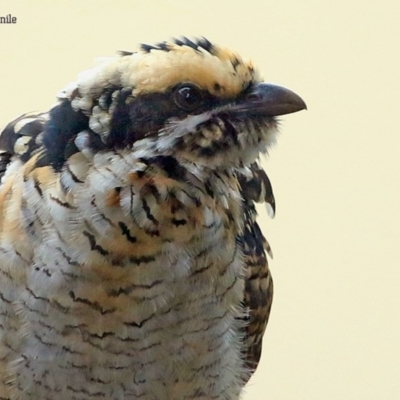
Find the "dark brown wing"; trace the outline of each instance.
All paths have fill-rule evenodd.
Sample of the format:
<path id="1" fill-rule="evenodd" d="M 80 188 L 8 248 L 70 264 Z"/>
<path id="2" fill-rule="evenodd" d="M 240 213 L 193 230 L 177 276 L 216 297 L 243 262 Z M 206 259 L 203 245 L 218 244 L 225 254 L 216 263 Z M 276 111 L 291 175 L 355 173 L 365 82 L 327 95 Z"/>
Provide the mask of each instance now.
<path id="1" fill-rule="evenodd" d="M 248 311 L 248 315 L 246 319 L 246 323 L 244 343 L 244 353 L 246 364 L 246 369 L 251 372 L 244 377 L 245 381 L 249 379 L 252 373 L 256 370 L 261 356 L 262 344 L 262 338 L 265 331 L 271 309 L 273 294 L 273 281 L 269 270 L 266 252 L 271 255 L 271 250 L 256 221 L 257 214 L 255 208 L 254 202 L 267 202 L 273 211 L 275 211 L 275 202 L 271 185 L 266 173 L 257 164 L 253 164 L 251 168 L 253 173 L 251 178 L 242 176 L 239 180 L 241 185 L 243 201 L 245 223 L 244 230 L 241 240 L 243 247 L 245 259 L 246 271 L 244 305 Z"/>
<path id="2" fill-rule="evenodd" d="M 41 145 L 41 136 L 44 126 L 47 121 L 48 115 L 47 113 L 33 113 L 31 114 L 24 114 L 9 123 L 0 134 L 0 179 L 2 178 L 11 160 L 12 156 L 18 156 L 25 163 Z"/>

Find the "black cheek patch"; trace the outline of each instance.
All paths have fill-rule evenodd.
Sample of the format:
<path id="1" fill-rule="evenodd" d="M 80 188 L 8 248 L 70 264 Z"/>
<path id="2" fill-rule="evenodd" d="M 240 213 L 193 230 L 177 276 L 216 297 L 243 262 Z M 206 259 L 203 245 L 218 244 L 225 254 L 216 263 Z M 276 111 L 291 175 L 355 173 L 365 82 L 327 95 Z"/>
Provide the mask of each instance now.
<path id="1" fill-rule="evenodd" d="M 77 152 L 78 150 L 72 141 L 78 133 L 88 128 L 88 123 L 89 119 L 80 111 L 75 111 L 73 110 L 69 101 L 64 101 L 59 105 L 52 109 L 50 113 L 50 120 L 46 125 L 44 130 L 42 142 L 44 147 L 46 148 L 46 162 L 53 166 L 56 170 L 60 170 L 63 164 L 69 156 Z"/>
<path id="2" fill-rule="evenodd" d="M 165 92 L 152 93 L 142 94 L 136 97 L 132 97 L 132 88 L 121 90 L 115 99 L 115 107 L 111 117 L 110 130 L 105 144 L 108 149 L 118 149 L 129 148 L 134 143 L 146 137 L 155 136 L 164 127 L 168 120 L 174 118 L 180 120 L 186 118 L 189 114 L 193 115 L 198 114 L 222 104 L 222 101 L 212 96 L 206 91 L 202 91 L 202 103 L 191 112 L 180 107 L 175 100 L 176 89 L 183 85 L 179 85 Z"/>
<path id="3" fill-rule="evenodd" d="M 174 102 L 170 101 L 170 93 L 162 93 L 144 94 L 127 102 L 128 93 L 121 92 L 118 96 L 116 106 L 111 121 L 111 127 L 106 145 L 111 148 L 117 148 L 119 149 L 130 146 L 135 142 L 149 136 L 156 134 L 164 125 L 167 120 L 173 117 L 182 118 L 186 116 L 185 112 L 179 109 Z"/>
<path id="4" fill-rule="evenodd" d="M 131 120 L 129 114 L 129 104 L 127 104 L 127 100 L 131 93 L 131 90 L 122 91 L 118 95 L 116 102 L 116 106 L 113 114 L 111 120 L 111 126 L 106 145 L 111 148 L 116 147 L 124 147 L 128 133 L 131 129 Z"/>

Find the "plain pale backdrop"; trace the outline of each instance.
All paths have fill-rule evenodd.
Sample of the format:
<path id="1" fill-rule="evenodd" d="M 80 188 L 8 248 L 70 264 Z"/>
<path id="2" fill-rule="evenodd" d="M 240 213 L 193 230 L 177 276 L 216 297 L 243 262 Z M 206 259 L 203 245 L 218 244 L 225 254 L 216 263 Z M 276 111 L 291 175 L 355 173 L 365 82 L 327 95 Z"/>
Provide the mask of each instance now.
<path id="1" fill-rule="evenodd" d="M 265 209 L 260 209 L 262 227 L 273 248 L 274 259 L 271 263 L 276 290 L 271 320 L 265 337 L 262 363 L 248 386 L 245 400 L 400 400 L 400 189 L 399 173 L 400 167 L 400 1 L 353 0 L 325 2 L 319 0 L 231 1 L 194 1 L 14 0 L 0 0 L 0 16 L 11 14 L 17 17 L 17 25 L 0 25 L 0 126 L 18 115 L 31 110 L 45 110 L 55 102 L 55 95 L 82 70 L 92 67 L 94 57 L 112 55 L 118 50 L 133 50 L 138 42 L 152 43 L 181 35 L 203 35 L 218 43 L 232 47 L 258 64 L 266 80 L 286 86 L 301 95 L 308 104 L 308 111 L 282 117 L 282 133 L 265 166 L 272 181 L 277 201 L 277 214 L 274 220 L 267 219 Z"/>

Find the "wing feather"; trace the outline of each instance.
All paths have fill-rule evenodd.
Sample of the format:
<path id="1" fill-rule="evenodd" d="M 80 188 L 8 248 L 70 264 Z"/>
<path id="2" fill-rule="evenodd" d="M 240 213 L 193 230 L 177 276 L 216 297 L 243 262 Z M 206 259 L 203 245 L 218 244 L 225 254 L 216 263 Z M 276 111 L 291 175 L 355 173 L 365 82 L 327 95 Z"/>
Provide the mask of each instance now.
<path id="1" fill-rule="evenodd" d="M 257 214 L 255 207 L 255 202 L 267 202 L 275 212 L 275 202 L 271 184 L 265 172 L 256 163 L 251 166 L 252 176 L 250 177 L 240 176 L 241 191 L 243 199 L 244 223 L 244 230 L 241 239 L 246 267 L 244 305 L 247 310 L 244 344 L 244 353 L 246 368 L 250 373 L 243 378 L 247 381 L 257 367 L 261 356 L 262 346 L 262 338 L 268 322 L 273 298 L 273 280 L 268 266 L 267 253 L 272 254 L 268 243 L 264 237 L 256 220 Z"/>

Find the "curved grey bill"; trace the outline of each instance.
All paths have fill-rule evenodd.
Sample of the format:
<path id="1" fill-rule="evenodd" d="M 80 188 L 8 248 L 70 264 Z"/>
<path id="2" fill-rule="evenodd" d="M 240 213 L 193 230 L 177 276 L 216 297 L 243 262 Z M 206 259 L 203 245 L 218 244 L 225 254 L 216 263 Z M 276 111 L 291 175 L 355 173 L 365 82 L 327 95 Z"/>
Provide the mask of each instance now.
<path id="1" fill-rule="evenodd" d="M 303 99 L 297 94 L 290 90 L 280 86 L 266 83 L 260 83 L 252 86 L 242 99 L 237 103 L 235 108 L 238 112 L 242 111 L 246 113 L 254 114 L 262 116 L 270 116 L 272 117 L 296 112 L 307 108 L 307 107 Z"/>

